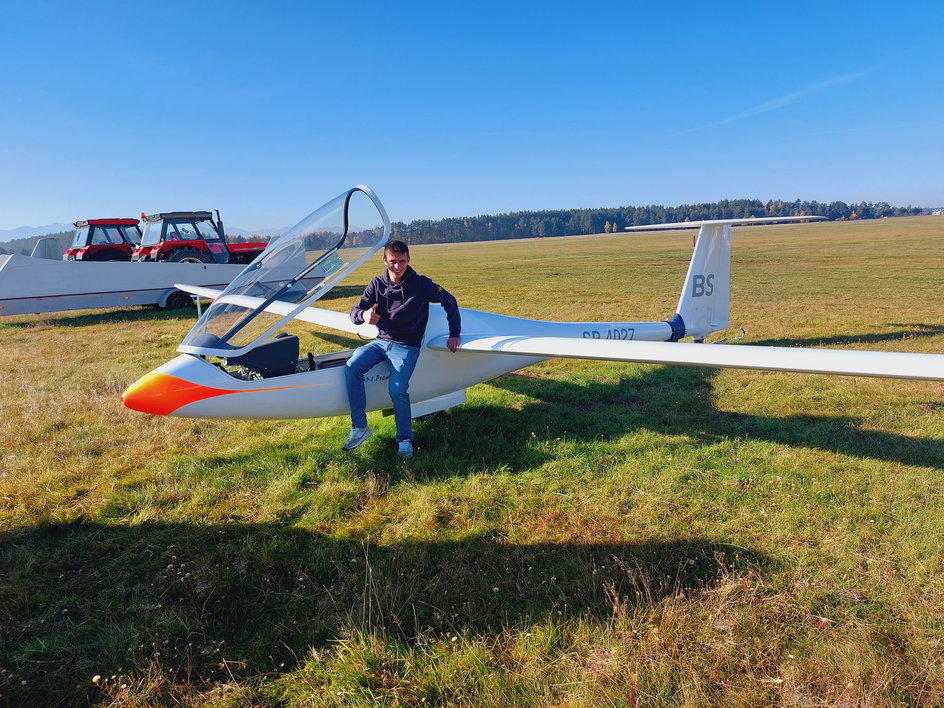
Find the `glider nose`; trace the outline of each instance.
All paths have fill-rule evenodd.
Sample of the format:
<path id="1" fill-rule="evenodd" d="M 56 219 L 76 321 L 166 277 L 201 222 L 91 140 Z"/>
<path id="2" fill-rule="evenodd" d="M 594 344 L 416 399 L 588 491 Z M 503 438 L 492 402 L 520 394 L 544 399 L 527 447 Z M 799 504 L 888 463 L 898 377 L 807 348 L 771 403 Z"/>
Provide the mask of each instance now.
<path id="1" fill-rule="evenodd" d="M 212 387 L 196 381 L 205 381 L 208 374 L 218 371 L 215 367 L 187 353 L 176 358 L 143 376 L 126 389 L 122 395 L 123 405 L 131 410 L 157 415 L 189 416 L 193 411 L 191 405 L 207 399 L 238 393 L 240 389 Z"/>
<path id="2" fill-rule="evenodd" d="M 200 400 L 235 392 L 207 387 L 161 371 L 155 370 L 138 379 L 121 395 L 124 407 L 141 412 L 158 415 L 171 415 L 183 407 Z"/>
<path id="3" fill-rule="evenodd" d="M 160 415 L 166 415 L 178 406 L 168 406 L 175 389 L 174 383 L 181 380 L 159 372 L 153 371 L 138 379 L 122 393 L 122 402 L 124 406 L 130 409 L 141 412 Z"/>
<path id="4" fill-rule="evenodd" d="M 205 378 L 205 371 L 200 367 L 209 367 L 214 371 L 210 365 L 190 355 L 182 355 L 173 360 L 143 376 L 126 389 L 122 395 L 123 406 L 133 410 L 156 415 L 188 415 L 188 406 L 207 399 L 237 393 L 236 389 L 210 387 L 192 380 Z"/>

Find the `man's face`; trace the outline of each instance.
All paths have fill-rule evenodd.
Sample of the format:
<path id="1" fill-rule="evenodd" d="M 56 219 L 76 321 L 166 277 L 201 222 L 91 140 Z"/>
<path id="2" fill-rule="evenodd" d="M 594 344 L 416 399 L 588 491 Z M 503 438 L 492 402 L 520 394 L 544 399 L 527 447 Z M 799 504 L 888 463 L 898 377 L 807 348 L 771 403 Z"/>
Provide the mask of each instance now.
<path id="1" fill-rule="evenodd" d="M 408 254 L 389 252 L 384 254 L 384 262 L 387 268 L 390 279 L 395 283 L 400 281 L 405 273 L 410 261 Z"/>

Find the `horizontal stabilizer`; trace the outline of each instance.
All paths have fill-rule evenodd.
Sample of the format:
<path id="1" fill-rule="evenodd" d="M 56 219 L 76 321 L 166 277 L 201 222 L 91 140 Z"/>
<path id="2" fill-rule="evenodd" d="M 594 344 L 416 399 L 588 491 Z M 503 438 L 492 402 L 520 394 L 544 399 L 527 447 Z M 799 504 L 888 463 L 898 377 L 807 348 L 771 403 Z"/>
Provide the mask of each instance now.
<path id="1" fill-rule="evenodd" d="M 730 219 L 706 220 L 645 225 L 624 227 L 626 231 L 653 230 L 684 229 L 715 225 L 744 225 L 801 221 L 823 220 L 827 217 L 819 216 L 785 216 L 783 217 L 754 217 Z"/>
<path id="2" fill-rule="evenodd" d="M 660 364 L 781 371 L 807 373 L 933 380 L 944 381 L 944 355 L 913 353 L 740 345 L 604 340 L 552 337 L 494 336 L 470 337 L 462 336 L 458 351 L 500 353 L 527 356 L 574 358 Z M 427 346 L 439 350 L 446 350 L 446 336 L 431 339 Z"/>

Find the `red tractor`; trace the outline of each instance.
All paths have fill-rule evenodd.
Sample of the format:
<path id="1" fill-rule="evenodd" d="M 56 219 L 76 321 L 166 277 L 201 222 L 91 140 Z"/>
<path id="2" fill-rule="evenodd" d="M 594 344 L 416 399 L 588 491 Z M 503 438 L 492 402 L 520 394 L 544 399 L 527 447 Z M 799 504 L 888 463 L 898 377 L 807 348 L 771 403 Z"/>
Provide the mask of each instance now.
<path id="1" fill-rule="evenodd" d="M 131 261 L 134 246 L 141 241 L 141 231 L 138 225 L 138 219 L 128 218 L 113 218 L 111 219 L 92 219 L 74 222 L 76 228 L 71 245 L 63 252 L 62 260 L 83 261 Z"/>
<path id="2" fill-rule="evenodd" d="M 256 258 L 268 245 L 263 242 L 228 242 L 217 210 L 215 220 L 212 212 L 181 212 L 159 213 L 146 216 L 142 213 L 142 219 L 145 225 L 143 236 L 130 259 L 134 261 L 155 261 L 193 263 L 247 264 Z"/>

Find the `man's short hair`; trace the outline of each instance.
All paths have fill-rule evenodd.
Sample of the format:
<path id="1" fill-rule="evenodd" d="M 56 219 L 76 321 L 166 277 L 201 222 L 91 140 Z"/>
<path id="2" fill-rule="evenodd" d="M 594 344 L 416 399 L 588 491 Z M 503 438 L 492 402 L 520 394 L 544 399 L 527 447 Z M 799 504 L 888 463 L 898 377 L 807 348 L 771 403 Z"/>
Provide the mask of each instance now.
<path id="1" fill-rule="evenodd" d="M 403 254 L 409 257 L 409 248 L 405 242 L 398 240 L 391 240 L 384 246 L 384 253 L 385 257 L 389 253 Z"/>

